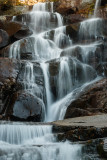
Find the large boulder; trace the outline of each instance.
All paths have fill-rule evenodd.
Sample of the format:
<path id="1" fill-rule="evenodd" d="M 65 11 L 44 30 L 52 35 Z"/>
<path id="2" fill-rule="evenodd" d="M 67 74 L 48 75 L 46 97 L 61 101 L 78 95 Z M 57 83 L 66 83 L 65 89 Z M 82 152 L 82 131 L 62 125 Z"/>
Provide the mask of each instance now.
<path id="1" fill-rule="evenodd" d="M 107 78 L 103 79 L 94 84 L 91 88 L 78 98 L 69 105 L 66 112 L 65 117 L 66 118 L 71 118 L 75 117 L 86 116 L 93 115 L 101 113 L 107 113 L 107 79 L 105 79 Z"/>
<path id="2" fill-rule="evenodd" d="M 12 21 L 0 21 L 0 29 L 4 30 L 5 31 L 6 31 L 9 36 L 11 40 L 10 42 L 14 42 L 15 41 L 26 37 L 31 35 L 33 33 L 29 28 L 29 27 L 21 23 Z"/>
<path id="3" fill-rule="evenodd" d="M 35 96 L 32 95 L 26 92 L 17 92 L 12 96 L 10 105 L 7 110 L 6 116 L 11 120 L 21 120 L 34 121 L 38 122 L 42 121 L 43 117 L 44 109 L 44 105 L 42 101 L 43 100 L 41 100 Z"/>
<path id="4" fill-rule="evenodd" d="M 22 27 L 19 31 L 15 33 L 14 37 L 18 40 L 24 38 L 33 34 L 33 32 L 29 29 L 30 28 L 26 26 L 22 26 Z"/>
<path id="5" fill-rule="evenodd" d="M 9 36 L 6 31 L 5 31 L 1 29 L 0 30 L 0 50 L 3 46 L 4 47 L 9 44 Z"/>
<path id="6" fill-rule="evenodd" d="M 79 29 L 80 25 L 80 23 L 77 23 L 69 25 L 66 27 L 66 34 L 75 42 L 77 42 L 78 38 Z"/>
<path id="7" fill-rule="evenodd" d="M 17 32 L 22 28 L 22 24 L 18 23 L 19 22 L 15 22 L 9 21 L 11 22 L 5 21 L 0 21 L 0 29 L 6 30 L 5 31 L 9 34 L 7 35 L 11 36 L 15 34 Z"/>

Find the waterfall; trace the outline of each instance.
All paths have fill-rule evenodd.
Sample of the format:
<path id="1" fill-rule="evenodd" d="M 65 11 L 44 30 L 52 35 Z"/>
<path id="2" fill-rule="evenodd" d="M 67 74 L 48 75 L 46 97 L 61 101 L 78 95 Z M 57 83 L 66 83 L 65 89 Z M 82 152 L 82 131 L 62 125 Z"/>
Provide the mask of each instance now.
<path id="1" fill-rule="evenodd" d="M 52 126 L 38 125 L 26 125 L 22 123 L 21 124 L 17 123 L 13 123 L 15 124 L 1 124 L 0 127 L 0 154 L 0 159 L 3 160 L 22 160 L 20 159 L 27 160 L 31 160 L 29 159 L 36 160 L 40 160 L 38 159 L 45 160 L 66 160 L 79 160 L 79 158 L 81 155 L 81 145 L 72 145 L 68 142 L 64 142 L 58 143 L 57 144 L 56 139 L 52 133 Z M 67 155 L 65 150 L 67 147 L 68 153 Z"/>
<path id="2" fill-rule="evenodd" d="M 102 61 L 102 52 L 100 52 L 100 46 L 102 42 L 100 38 L 103 37 L 103 27 L 102 18 L 97 18 L 97 11 L 101 1 L 97 0 L 95 5 L 94 18 L 89 19 L 81 22 L 79 30 L 79 44 L 75 44 L 71 38 L 65 33 L 67 28 L 64 24 L 62 16 L 58 13 L 54 11 L 54 7 L 53 2 L 39 3 L 35 4 L 31 12 L 24 14 L 19 18 L 18 16 L 14 16 L 12 21 L 16 21 L 26 25 L 33 31 L 32 35 L 22 39 L 15 42 L 9 46 L 9 58 L 12 58 L 20 60 L 22 68 L 21 69 L 21 73 L 19 73 L 18 82 L 20 82 L 22 86 L 22 90 L 40 99 L 40 103 L 42 101 L 43 105 L 43 109 L 42 116 L 44 122 L 49 122 L 59 120 L 63 120 L 68 106 L 90 85 L 96 82 L 99 78 L 95 69 L 93 62 L 97 59 L 98 64 Z M 5 122 L 0 124 L 0 159 L 3 160 L 71 160 L 78 160 L 82 159 L 81 154 L 82 145 L 72 145 L 69 141 L 63 142 L 57 142 L 57 136 L 52 133 L 52 126 L 47 124 L 47 125 L 40 123 L 41 124 L 33 123 L 17 123 L 15 122 L 11 123 Z M 17 103 L 16 109 L 19 107 L 19 103 Z M 39 71 L 41 72 L 39 78 L 38 73 Z M 35 66 L 37 63 L 39 70 Z M 83 42 L 88 44 L 83 44 Z M 90 44 L 90 40 L 92 41 Z"/>
<path id="3" fill-rule="evenodd" d="M 68 46 L 72 45 L 72 40 L 70 40 L 69 36 L 66 35 L 66 26 L 62 26 L 64 27 L 60 27 L 56 29 L 55 30 L 54 37 L 54 41 L 56 45 L 60 48 L 65 47 L 63 46 Z"/>
<path id="4" fill-rule="evenodd" d="M 33 31 L 33 35 L 24 39 L 17 41 L 10 46 L 9 57 L 22 60 L 23 56 L 27 53 L 31 53 L 30 60 L 26 60 L 24 64 L 23 75 L 22 83 L 24 87 L 24 90 L 36 96 L 44 98 L 45 108 L 45 121 L 54 120 L 60 119 L 59 112 L 61 112 L 60 102 L 64 98 L 71 93 L 71 99 L 74 99 L 74 95 L 72 98 L 72 93 L 77 89 L 87 83 L 91 82 L 96 77 L 96 73 L 95 69 L 91 66 L 89 61 L 91 56 L 96 57 L 96 51 L 97 47 L 101 42 L 97 42 L 87 45 L 74 45 L 71 39 L 66 34 L 66 26 L 63 26 L 63 20 L 62 16 L 58 13 L 53 13 L 53 3 L 45 2 L 47 3 L 38 3 L 34 5 L 32 11 L 26 15 L 24 15 L 19 19 L 23 23 L 28 24 L 29 28 Z M 102 29 L 102 20 L 99 18 L 91 18 L 93 19 L 86 20 L 81 23 L 79 31 L 79 36 L 80 40 L 85 40 L 93 38 L 96 39 L 103 34 Z M 39 87 L 36 83 L 35 78 L 36 80 L 36 72 L 34 68 L 33 62 L 38 62 L 43 72 L 45 92 L 42 93 L 41 89 Z M 55 77 L 50 74 L 49 66 L 52 61 L 59 61 L 58 63 L 59 68 L 57 68 L 57 73 Z M 54 111 L 56 102 L 58 106 L 55 112 Z M 13 20 L 18 21 L 17 15 Z M 52 88 L 51 83 L 54 83 L 54 89 Z M 56 97 L 54 97 L 54 92 L 56 92 Z M 99 55 L 99 59 L 101 59 L 101 55 Z M 90 71 L 90 76 L 88 75 Z"/>
<path id="5" fill-rule="evenodd" d="M 101 3 L 101 0 L 96 0 L 96 2 L 94 10 L 94 17 L 97 17 L 98 10 Z"/>
<path id="6" fill-rule="evenodd" d="M 63 97 L 69 93 L 71 91 L 72 87 L 72 81 L 71 77 L 70 70 L 68 63 L 68 58 L 65 58 L 65 57 L 61 59 L 59 71 L 58 80 L 57 89 L 58 87 L 58 99 L 62 98 Z"/>
<path id="7" fill-rule="evenodd" d="M 45 84 L 46 96 L 46 114 L 45 119 L 47 115 L 50 107 L 52 103 L 53 102 L 52 97 L 50 86 L 49 77 L 49 64 L 43 63 L 41 63 L 41 67 L 43 71 Z"/>
<path id="8" fill-rule="evenodd" d="M 100 37 L 103 36 L 103 29 L 102 31 L 103 26 L 102 19 L 100 18 L 93 18 L 86 20 L 82 22 L 81 23 L 80 27 L 79 34 L 80 39 L 93 39 L 91 38 L 96 39 Z"/>
<path id="9" fill-rule="evenodd" d="M 8 124 L 4 125 L 5 124 L 1 124 L 0 127 L 1 132 L 0 133 L 0 141 L 2 141 L 6 142 L 10 144 L 17 144 L 15 145 L 21 144 L 25 144 L 27 140 L 28 142 L 29 140 L 29 144 L 32 140 L 33 143 L 40 144 L 40 136 L 42 140 L 43 137 L 44 139 L 44 143 L 45 141 L 45 137 L 46 139 L 45 135 L 47 134 L 51 134 L 52 132 L 52 126 L 44 126 L 46 125 L 42 126 L 38 125 L 37 126 L 33 125 L 15 124 L 17 125 L 11 124 L 12 125 Z M 48 139 L 50 142 L 52 141 Z M 34 143 L 33 141 L 34 139 Z"/>

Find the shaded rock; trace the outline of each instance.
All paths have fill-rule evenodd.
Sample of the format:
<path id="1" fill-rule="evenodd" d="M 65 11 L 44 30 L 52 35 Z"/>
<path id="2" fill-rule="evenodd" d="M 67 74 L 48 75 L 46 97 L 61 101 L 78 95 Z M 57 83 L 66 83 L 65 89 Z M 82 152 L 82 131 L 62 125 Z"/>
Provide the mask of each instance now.
<path id="1" fill-rule="evenodd" d="M 14 35 L 14 34 L 20 30 L 22 26 L 22 24 L 15 22 L 9 21 L 11 22 L 4 21 L 0 21 L 0 29 L 1 29 L 5 30 L 8 34 L 10 36 Z"/>
<path id="2" fill-rule="evenodd" d="M 17 59 L 16 58 L 20 59 L 22 58 L 24 60 L 28 59 L 31 60 L 34 53 L 35 53 L 34 50 L 34 45 L 33 45 L 35 40 L 34 37 L 27 37 L 29 38 L 22 39 L 18 41 L 17 41 L 10 45 L 4 48 L 0 51 L 0 55 L 3 57 L 9 57 L 13 58 Z"/>
<path id="3" fill-rule="evenodd" d="M 96 83 L 87 91 L 77 99 L 70 104 L 67 109 L 65 116 L 65 118 L 70 118 L 74 117 L 83 116 L 92 115 L 102 113 L 107 113 L 107 79 L 102 79 L 104 80 L 101 80 Z"/>
<path id="4" fill-rule="evenodd" d="M 42 101 L 38 98 L 37 97 L 25 92 L 18 92 L 14 94 L 13 95 L 11 99 L 11 105 L 9 106 L 12 106 L 8 108 L 7 112 L 8 118 L 9 116 L 11 120 L 24 120 L 31 121 L 40 122 L 43 118 L 43 113 L 44 105 Z"/>
<path id="5" fill-rule="evenodd" d="M 77 42 L 78 38 L 78 34 L 80 25 L 79 23 L 74 23 L 76 24 L 72 24 L 66 27 L 66 34 L 75 42 Z"/>
<path id="6" fill-rule="evenodd" d="M 6 58 L 0 58 L 0 113 L 4 113 L 4 112 L 8 105 L 10 100 L 10 98 L 14 91 L 16 91 L 18 86 L 17 85 L 17 78 L 20 68 L 20 64 L 17 60 L 13 60 Z"/>
<path id="7" fill-rule="evenodd" d="M 42 70 L 39 63 L 33 62 L 35 63 L 30 63 L 26 61 L 22 61 L 21 64 L 21 69 L 17 79 L 17 83 L 19 84 L 20 88 L 20 90 L 24 90 L 25 89 L 31 92 L 35 95 L 41 99 L 43 99 L 44 87 L 44 79 Z M 33 79 L 32 81 L 32 77 L 33 75 Z"/>
<path id="8" fill-rule="evenodd" d="M 14 37 L 19 40 L 20 39 L 24 38 L 33 34 L 33 32 L 26 26 L 22 26 L 22 27 L 19 31 L 15 33 Z"/>
<path id="9" fill-rule="evenodd" d="M 1 29 L 0 30 L 0 48 L 4 47 L 9 44 L 9 37 L 6 31 L 5 31 Z"/>
<path id="10" fill-rule="evenodd" d="M 101 158 L 107 158 L 107 151 L 104 150 L 104 142 L 103 142 L 97 145 L 97 151 Z M 106 143 L 107 140 L 105 140 L 105 143 Z M 105 145 L 106 145 L 107 144 L 105 144 Z"/>
<path id="11" fill-rule="evenodd" d="M 104 76 L 107 77 L 107 62 L 102 62 L 104 63 L 99 64 L 96 70 L 97 70 L 97 71 L 100 76 Z"/>

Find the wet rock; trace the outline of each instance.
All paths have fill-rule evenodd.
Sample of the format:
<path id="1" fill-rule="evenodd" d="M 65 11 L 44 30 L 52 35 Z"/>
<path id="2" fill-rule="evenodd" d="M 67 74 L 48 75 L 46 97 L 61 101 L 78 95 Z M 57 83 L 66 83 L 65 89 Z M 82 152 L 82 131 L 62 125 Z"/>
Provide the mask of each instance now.
<path id="1" fill-rule="evenodd" d="M 8 105 L 10 100 L 10 98 L 13 93 L 14 92 L 16 91 L 18 86 L 17 85 L 17 78 L 20 68 L 20 64 L 17 60 L 13 60 L 6 58 L 0 58 L 0 113 L 4 113 L 4 112 Z"/>
<path id="2" fill-rule="evenodd" d="M 51 76 L 54 76 L 58 74 L 59 73 L 59 69 L 60 61 L 59 59 L 56 59 L 49 61 L 49 72 Z"/>
<path id="3" fill-rule="evenodd" d="M 21 64 L 21 69 L 17 79 L 17 83 L 19 84 L 20 88 L 20 90 L 24 90 L 26 87 L 26 90 L 33 92 L 33 94 L 40 98 L 41 99 L 45 98 L 43 97 L 44 93 L 44 82 L 43 73 L 39 63 L 33 62 L 35 63 L 31 63 L 24 61 L 22 61 Z M 33 81 L 31 77 L 33 76 Z"/>
<path id="4" fill-rule="evenodd" d="M 19 31 L 15 33 L 14 37 L 18 40 L 24 38 L 33 34 L 33 32 L 26 26 L 22 26 L 22 27 Z"/>
<path id="5" fill-rule="evenodd" d="M 69 118 L 81 116 L 93 115 L 101 113 L 107 113 L 107 79 L 103 79 L 101 80 L 96 83 L 87 91 L 77 99 L 70 104 L 67 109 L 65 116 L 65 118 Z"/>
<path id="6" fill-rule="evenodd" d="M 19 121 L 23 120 L 39 122 L 41 121 L 43 117 L 43 113 L 44 105 L 42 101 L 38 98 L 37 97 L 25 92 L 17 92 L 14 94 L 13 95 L 11 99 L 11 104 L 9 108 L 7 110 L 7 114 L 9 118 L 10 116 L 10 120 L 17 120 L 15 121 L 19 120 Z"/>
<path id="7" fill-rule="evenodd" d="M 0 82 L 4 84 L 6 81 L 7 83 L 11 81 L 11 83 L 14 83 L 14 81 L 17 77 L 19 70 L 19 62 L 17 60 L 5 58 L 0 58 Z"/>
<path id="8" fill-rule="evenodd" d="M 59 132 L 56 133 L 58 134 L 57 138 L 59 141 L 63 141 L 68 140 L 72 142 L 83 141 L 88 141 L 93 139 L 102 138 L 106 137 L 107 129 L 106 127 L 104 128 L 88 127 L 72 127 L 72 129 L 69 128 L 69 131 L 65 130 L 67 131 L 64 131 L 63 126 L 60 126 L 60 127 L 62 131 L 61 133 Z M 55 129 L 56 131 L 55 125 L 54 128 L 53 133 Z"/>
<path id="9" fill-rule="evenodd" d="M 3 46 L 4 47 L 9 44 L 9 37 L 6 31 L 5 31 L 1 29 L 0 30 L 0 50 Z"/>
<path id="10" fill-rule="evenodd" d="M 97 147 L 97 151 L 101 158 L 107 158 L 107 151 L 104 150 L 104 144 L 103 143 L 105 142 L 98 144 Z"/>
<path id="11" fill-rule="evenodd" d="M 86 63 L 90 65 L 94 68 L 96 69 L 97 68 L 99 63 L 101 63 L 101 61 L 105 60 L 106 52 L 105 53 L 104 49 L 106 45 L 103 44 L 103 41 L 101 44 L 85 45 L 75 45 L 68 48 L 62 51 L 60 56 L 62 57 L 66 56 L 67 57 L 73 57 L 84 63 Z"/>
<path id="12" fill-rule="evenodd" d="M 4 48 L 0 51 L 0 56 L 5 57 L 11 57 L 20 59 L 25 60 L 27 59 L 32 60 L 33 54 L 35 53 L 34 50 L 34 44 L 33 46 L 35 39 L 32 37 L 27 37 L 29 38 L 25 38 L 15 42 L 12 44 Z"/>
<path id="13" fill-rule="evenodd" d="M 75 42 L 77 42 L 78 38 L 78 34 L 80 25 L 79 23 L 75 23 L 75 24 L 68 25 L 66 28 L 66 34 Z"/>
<path id="14" fill-rule="evenodd" d="M 96 70 L 97 70 L 97 71 L 100 76 L 104 76 L 107 77 L 107 62 L 102 62 L 104 63 L 99 64 Z"/>

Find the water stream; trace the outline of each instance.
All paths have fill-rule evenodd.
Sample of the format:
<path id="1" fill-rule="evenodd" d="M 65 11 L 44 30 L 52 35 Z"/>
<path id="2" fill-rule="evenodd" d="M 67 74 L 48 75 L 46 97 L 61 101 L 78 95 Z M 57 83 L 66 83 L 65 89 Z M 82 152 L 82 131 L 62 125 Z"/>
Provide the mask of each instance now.
<path id="1" fill-rule="evenodd" d="M 43 111 L 44 122 L 48 122 L 63 119 L 65 115 L 68 105 L 79 96 L 80 93 L 89 85 L 100 79 L 97 75 L 95 68 L 90 64 L 90 60 L 93 55 L 94 59 L 96 56 L 96 51 L 98 47 L 101 43 L 98 39 L 99 35 L 103 37 L 102 28 L 102 19 L 96 18 L 98 6 L 100 5 L 100 0 L 97 0 L 95 5 L 94 18 L 81 22 L 79 33 L 79 39 L 81 40 L 94 39 L 94 42 L 87 44 L 73 44 L 72 39 L 66 35 L 66 26 L 63 25 L 63 19 L 59 13 L 54 12 L 53 7 L 53 3 L 39 3 L 34 5 L 32 11 L 25 15 L 24 14 L 20 20 L 16 17 L 13 18 L 14 21 L 19 21 L 24 24 L 28 25 L 33 32 L 33 35 L 24 39 L 17 41 L 10 46 L 9 57 L 17 59 L 22 60 L 22 54 L 31 52 L 31 59 L 24 60 L 23 78 L 21 82 L 23 89 L 31 94 L 40 98 L 44 106 L 44 113 Z M 52 126 L 48 125 L 27 125 L 23 123 L 15 123 L 10 124 L 0 124 L 0 160 L 66 160 L 81 160 L 81 145 L 74 145 L 69 142 L 62 142 L 58 143 L 56 137 L 52 132 Z M 44 82 L 45 95 L 41 89 L 36 82 L 36 73 L 34 63 L 38 63 L 42 71 Z M 102 61 L 101 53 L 98 57 L 100 62 Z M 53 84 L 55 89 L 55 94 L 54 94 L 52 86 Z M 54 69 L 54 73 L 52 72 Z"/>

